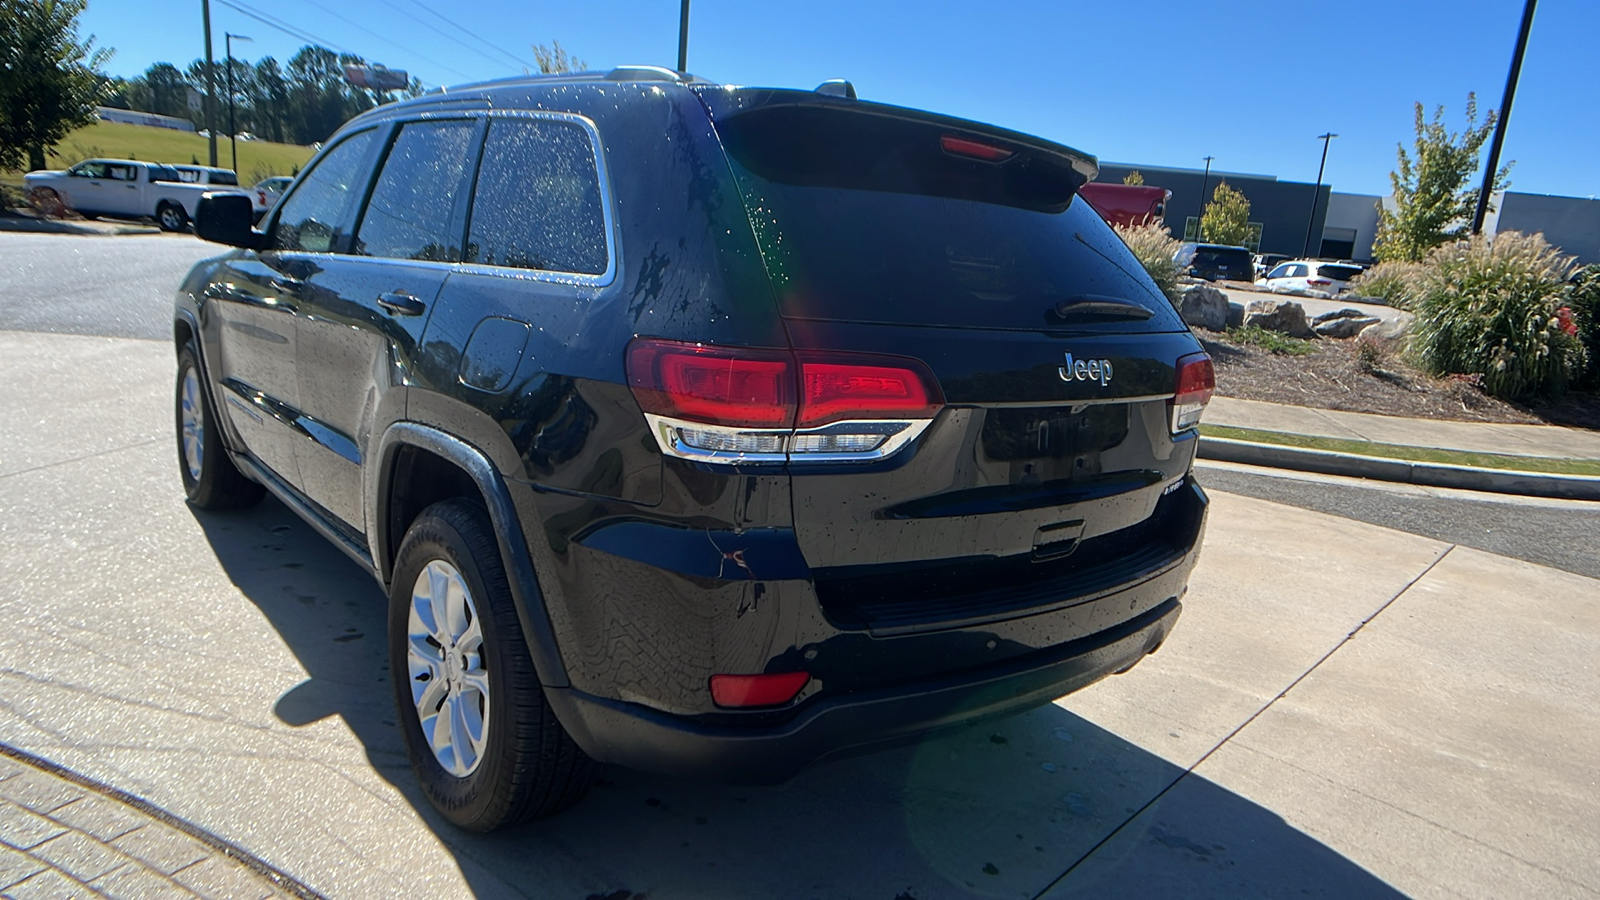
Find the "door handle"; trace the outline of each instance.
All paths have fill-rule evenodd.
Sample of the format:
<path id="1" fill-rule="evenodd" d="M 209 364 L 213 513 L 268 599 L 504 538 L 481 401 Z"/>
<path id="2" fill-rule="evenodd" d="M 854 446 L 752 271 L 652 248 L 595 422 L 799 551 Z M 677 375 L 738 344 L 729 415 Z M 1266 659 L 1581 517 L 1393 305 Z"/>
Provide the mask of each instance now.
<path id="1" fill-rule="evenodd" d="M 425 311 L 425 305 L 422 300 L 412 295 L 402 292 L 389 292 L 379 295 L 377 302 L 381 307 L 397 315 L 413 316 L 419 315 Z"/>
<path id="2" fill-rule="evenodd" d="M 274 276 L 269 279 L 269 284 L 274 288 L 282 292 L 294 295 L 298 295 L 306 284 L 301 280 L 286 276 Z"/>

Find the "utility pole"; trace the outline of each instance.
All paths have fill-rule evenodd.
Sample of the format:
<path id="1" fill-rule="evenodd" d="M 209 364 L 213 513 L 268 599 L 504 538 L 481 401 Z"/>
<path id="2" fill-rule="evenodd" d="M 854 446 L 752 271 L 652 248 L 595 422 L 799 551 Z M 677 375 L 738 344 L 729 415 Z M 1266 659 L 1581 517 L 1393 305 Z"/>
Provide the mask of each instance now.
<path id="1" fill-rule="evenodd" d="M 1526 0 L 1521 24 L 1491 145 L 1491 149 L 1475 211 L 1471 231 L 1473 235 L 1481 234 L 1496 173 L 1498 167 L 1506 129 L 1535 10 L 1536 0 Z"/>
<path id="2" fill-rule="evenodd" d="M 1203 240 L 1202 224 L 1205 204 L 1205 194 L 1209 179 L 1209 168 L 1215 157 L 1209 155 L 1203 158 L 1206 164 L 1201 188 L 1199 204 L 1199 214 L 1196 220 L 1195 241 L 1199 242 Z"/>
<path id="3" fill-rule="evenodd" d="M 204 106 L 204 118 L 209 137 L 209 165 L 213 167 L 217 166 L 217 143 L 214 125 L 214 99 L 215 89 L 214 66 L 209 9 L 209 0 L 201 0 L 205 38 L 206 82 L 207 89 Z"/>
<path id="4" fill-rule="evenodd" d="M 1325 141 L 1312 201 L 1311 211 L 1301 258 L 1310 258 L 1309 247 L 1315 223 L 1315 214 L 1320 196 L 1320 192 L 1330 140 L 1340 135 L 1331 132 L 1316 137 Z M 1319 243 L 1319 256 L 1321 250 Z"/>
<path id="5" fill-rule="evenodd" d="M 681 0 L 678 60 L 677 69 L 681 72 L 687 72 L 687 52 L 689 21 L 690 0 Z"/>
<path id="6" fill-rule="evenodd" d="M 232 168 L 237 175 L 237 131 L 235 119 L 235 93 L 233 79 L 233 58 L 231 52 L 231 40 L 238 39 L 245 41 L 251 41 L 251 37 L 229 33 L 225 33 L 225 43 L 227 63 L 227 82 L 229 113 L 229 126 L 231 149 Z"/>

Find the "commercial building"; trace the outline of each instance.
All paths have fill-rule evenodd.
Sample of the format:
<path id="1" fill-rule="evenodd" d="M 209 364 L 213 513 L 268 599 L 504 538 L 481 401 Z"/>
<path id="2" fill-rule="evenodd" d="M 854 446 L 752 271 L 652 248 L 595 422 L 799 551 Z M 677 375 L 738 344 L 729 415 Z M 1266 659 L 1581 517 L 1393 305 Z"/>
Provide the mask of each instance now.
<path id="1" fill-rule="evenodd" d="M 1378 206 L 1393 200 L 1373 195 L 1338 193 L 1325 183 L 1319 189 L 1311 183 L 1282 181 L 1273 176 L 1223 171 L 1102 162 L 1099 182 L 1119 182 L 1132 170 L 1140 171 L 1146 185 L 1162 187 L 1172 192 L 1165 219 L 1174 236 L 1193 235 L 1203 204 L 1223 180 L 1250 200 L 1250 222 L 1259 227 L 1251 249 L 1266 253 L 1370 261 L 1378 222 Z M 1502 230 L 1542 234 L 1552 244 L 1585 264 L 1600 263 L 1600 199 L 1508 192 L 1493 196 L 1494 210 L 1484 223 L 1487 235 Z"/>

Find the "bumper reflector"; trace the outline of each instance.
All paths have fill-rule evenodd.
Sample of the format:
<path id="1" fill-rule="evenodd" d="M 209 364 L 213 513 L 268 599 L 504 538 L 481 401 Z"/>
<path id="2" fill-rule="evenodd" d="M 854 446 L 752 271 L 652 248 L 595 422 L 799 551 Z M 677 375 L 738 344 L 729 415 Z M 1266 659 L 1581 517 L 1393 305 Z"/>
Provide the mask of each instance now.
<path id="1" fill-rule="evenodd" d="M 775 706 L 787 703 L 797 695 L 810 680 L 810 675 L 804 671 L 753 675 L 738 675 L 722 674 L 710 676 L 710 688 L 714 701 L 718 706 L 741 708 Z"/>

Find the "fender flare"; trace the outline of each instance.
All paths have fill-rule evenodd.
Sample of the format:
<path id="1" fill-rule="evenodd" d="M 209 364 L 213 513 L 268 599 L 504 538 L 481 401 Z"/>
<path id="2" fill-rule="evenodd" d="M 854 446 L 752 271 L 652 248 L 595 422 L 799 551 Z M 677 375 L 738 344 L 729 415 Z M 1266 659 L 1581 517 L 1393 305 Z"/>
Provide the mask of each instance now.
<path id="1" fill-rule="evenodd" d="M 435 428 L 412 422 L 397 422 L 385 431 L 379 444 L 376 490 L 369 490 L 369 542 L 375 569 L 385 586 L 390 582 L 394 562 L 388 552 L 388 488 L 400 448 L 410 445 L 435 454 L 462 468 L 477 486 L 489 514 L 521 626 L 541 683 L 547 688 L 569 688 L 570 682 L 538 582 L 521 524 L 503 478 L 485 454 L 473 446 Z"/>

